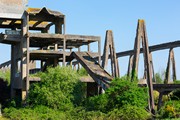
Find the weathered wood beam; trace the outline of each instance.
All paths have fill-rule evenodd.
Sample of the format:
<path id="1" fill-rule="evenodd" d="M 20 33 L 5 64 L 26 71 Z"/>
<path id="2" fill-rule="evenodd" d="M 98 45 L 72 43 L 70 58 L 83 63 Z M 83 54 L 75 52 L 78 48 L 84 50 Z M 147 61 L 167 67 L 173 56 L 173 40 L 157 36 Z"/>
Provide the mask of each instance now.
<path id="1" fill-rule="evenodd" d="M 11 60 L 8 61 L 1 64 L 0 65 L 0 69 L 4 67 L 9 67 L 7 66 L 11 65 Z"/>
<path id="2" fill-rule="evenodd" d="M 96 41 L 100 40 L 100 37 L 98 36 L 91 36 L 81 35 L 77 35 L 65 34 L 67 35 L 59 34 L 55 34 L 41 33 L 29 33 L 29 37 L 32 38 L 40 38 L 44 39 L 42 38 L 47 39 L 63 39 L 64 37 L 65 36 L 66 36 L 66 40 L 84 40 L 82 41 L 86 40 L 91 41 Z"/>
<path id="3" fill-rule="evenodd" d="M 0 34 L 0 43 L 9 44 L 15 44 L 20 42 L 21 40 L 21 36 L 19 35 L 12 35 Z"/>
<path id="4" fill-rule="evenodd" d="M 151 46 L 149 46 L 149 51 L 151 52 L 155 52 L 156 51 L 168 49 L 173 48 L 180 47 L 180 40 L 176 40 L 178 41 L 164 43 Z M 133 55 L 134 54 L 134 50 L 127 50 L 129 51 L 125 51 L 116 53 L 117 54 L 117 58 L 127 56 Z M 140 51 L 140 53 L 143 53 L 143 48 L 141 48 Z"/>

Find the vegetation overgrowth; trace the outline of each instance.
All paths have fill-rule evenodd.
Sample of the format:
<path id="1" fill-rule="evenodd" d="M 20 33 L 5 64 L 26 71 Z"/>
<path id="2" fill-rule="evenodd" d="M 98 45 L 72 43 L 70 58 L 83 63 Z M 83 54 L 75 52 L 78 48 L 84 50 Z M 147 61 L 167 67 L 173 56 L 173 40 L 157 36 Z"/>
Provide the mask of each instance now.
<path id="1" fill-rule="evenodd" d="M 28 97 L 26 106 L 22 106 L 15 101 L 11 101 L 9 106 L 3 109 L 3 116 L 8 119 L 19 120 L 53 120 L 77 119 L 80 120 L 122 120 L 131 120 L 138 119 L 142 120 L 151 119 L 151 114 L 147 111 L 148 101 L 148 97 L 147 88 L 143 87 L 138 87 L 137 80 L 132 81 L 127 77 L 118 78 L 114 79 L 111 83 L 111 87 L 107 89 L 105 93 L 100 95 L 87 98 L 86 95 L 86 84 L 79 81 L 79 77 L 88 75 L 84 69 L 81 69 L 78 71 L 73 70 L 71 67 L 57 67 L 55 68 L 48 68 L 46 72 L 42 73 L 41 72 L 35 75 L 41 78 L 41 82 L 31 84 Z M 180 115 L 180 109 L 179 94 L 177 90 L 176 92 L 172 93 L 170 98 L 173 100 L 169 102 L 164 101 L 164 105 L 158 112 L 156 117 L 160 119 L 169 118 L 178 118 Z"/>

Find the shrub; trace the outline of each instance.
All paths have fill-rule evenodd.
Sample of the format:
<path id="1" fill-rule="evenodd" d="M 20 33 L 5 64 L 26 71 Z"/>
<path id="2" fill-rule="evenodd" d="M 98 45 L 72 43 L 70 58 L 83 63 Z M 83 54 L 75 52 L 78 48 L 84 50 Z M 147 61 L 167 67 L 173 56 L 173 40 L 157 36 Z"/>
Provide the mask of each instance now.
<path id="1" fill-rule="evenodd" d="M 10 69 L 6 70 L 5 72 L 1 71 L 0 72 L 0 78 L 1 78 L 8 83 L 9 86 L 10 84 L 10 76 L 11 72 L 10 74 Z"/>
<path id="2" fill-rule="evenodd" d="M 117 78 L 112 81 L 111 86 L 106 92 L 108 100 L 108 107 L 109 109 L 120 108 L 125 105 L 130 105 L 134 106 L 141 107 L 145 108 L 147 105 L 147 101 L 148 97 L 147 90 L 146 88 L 138 87 L 138 86 L 137 82 L 132 82 L 129 80 Z"/>
<path id="3" fill-rule="evenodd" d="M 107 108 L 108 104 L 107 106 L 108 102 L 108 99 L 106 94 L 102 94 L 102 95 L 91 97 L 87 100 L 87 102 L 86 109 L 92 111 L 92 110 L 97 111 L 106 112 L 104 113 L 108 112 Z"/>
<path id="4" fill-rule="evenodd" d="M 162 119 L 169 118 L 180 118 L 180 101 L 178 100 L 173 100 L 171 101 L 165 102 L 165 103 L 161 108 L 158 114 L 158 118 Z"/>
<path id="5" fill-rule="evenodd" d="M 150 118 L 151 117 L 149 113 L 144 109 L 140 107 L 130 105 L 126 105 L 121 108 L 119 109 L 114 109 L 110 112 L 108 114 L 108 119 L 113 120 L 146 120 Z"/>
<path id="6" fill-rule="evenodd" d="M 161 73 L 156 73 L 155 75 L 156 83 L 158 84 L 162 84 L 163 82 L 162 75 L 159 74 Z"/>
<path id="7" fill-rule="evenodd" d="M 68 110 L 72 108 L 73 106 L 72 100 L 74 100 L 73 93 L 75 86 L 79 79 L 79 76 L 76 71 L 73 70 L 69 67 L 58 67 L 54 68 L 49 68 L 48 67 L 47 72 L 40 74 L 41 80 L 41 82 L 37 84 L 33 84 L 30 88 L 29 95 L 29 100 L 28 100 L 31 105 L 44 105 L 54 109 Z"/>
<path id="8" fill-rule="evenodd" d="M 5 108 L 4 111 L 4 117 L 6 117 L 10 119 L 17 120 L 62 120 L 69 119 L 70 116 L 69 115 L 59 111 L 51 109 L 47 107 L 43 106 L 37 106 L 33 108 L 19 108 L 21 109 L 13 108 Z"/>

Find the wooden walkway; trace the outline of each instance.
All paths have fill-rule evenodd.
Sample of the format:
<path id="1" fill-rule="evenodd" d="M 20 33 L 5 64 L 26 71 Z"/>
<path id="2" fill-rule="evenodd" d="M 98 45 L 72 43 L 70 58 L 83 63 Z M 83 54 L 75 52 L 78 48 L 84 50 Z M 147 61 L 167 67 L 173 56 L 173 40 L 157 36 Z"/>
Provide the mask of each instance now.
<path id="1" fill-rule="evenodd" d="M 94 57 L 93 59 L 88 52 L 72 52 L 71 56 L 75 58 L 76 58 L 76 59 L 87 71 L 90 76 L 94 79 L 97 84 L 98 82 L 98 86 L 99 84 L 104 90 L 108 88 L 111 80 L 114 78 L 100 66 L 96 61 L 95 59 L 94 61 Z"/>

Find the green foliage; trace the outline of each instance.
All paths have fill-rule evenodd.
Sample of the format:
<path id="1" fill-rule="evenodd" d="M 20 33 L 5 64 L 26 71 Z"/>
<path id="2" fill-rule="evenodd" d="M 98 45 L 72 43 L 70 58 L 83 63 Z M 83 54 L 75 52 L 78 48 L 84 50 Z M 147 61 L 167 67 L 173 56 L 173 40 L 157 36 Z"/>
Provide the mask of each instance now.
<path id="1" fill-rule="evenodd" d="M 148 99 L 147 93 L 147 89 L 145 88 L 138 87 L 137 82 L 132 82 L 125 77 L 121 78 L 117 78 L 112 81 L 111 86 L 111 87 L 106 90 L 105 94 L 89 98 L 86 106 L 87 110 L 96 111 L 100 111 L 107 114 L 106 119 L 136 119 L 134 118 L 141 119 L 145 119 L 149 117 L 149 113 L 148 115 L 144 108 L 147 106 L 147 97 Z"/>
<path id="2" fill-rule="evenodd" d="M 159 114 L 160 114 L 159 117 L 160 118 L 179 118 L 180 116 L 180 101 L 169 101 L 165 103 L 164 106 L 161 107 Z"/>
<path id="3" fill-rule="evenodd" d="M 170 95 L 171 100 L 179 100 L 180 98 L 180 89 L 176 89 L 178 90 L 174 90 Z"/>
<path id="4" fill-rule="evenodd" d="M 117 78 L 112 81 L 111 86 L 106 92 L 108 100 L 108 105 L 109 109 L 120 108 L 125 105 L 129 105 L 127 104 L 134 106 L 141 107 L 145 108 L 147 105 L 147 101 L 148 97 L 147 90 L 146 88 L 138 87 L 137 83 L 135 82 L 131 82 L 130 80 L 122 79 Z"/>
<path id="5" fill-rule="evenodd" d="M 54 109 L 68 110 L 73 108 L 73 105 L 71 101 L 74 100 L 73 93 L 75 86 L 79 79 L 79 76 L 76 71 L 73 70 L 69 67 L 57 67 L 55 68 L 49 68 L 48 67 L 47 72 L 43 73 L 40 74 L 41 80 L 41 82 L 37 84 L 32 85 L 30 89 L 29 96 L 29 100 L 28 100 L 31 105 L 44 105 Z"/>
<path id="6" fill-rule="evenodd" d="M 158 84 L 162 84 L 163 82 L 162 75 L 161 77 L 160 73 L 156 73 L 155 75 L 156 83 Z"/>
<path id="7" fill-rule="evenodd" d="M 5 82 L 6 80 L 9 86 L 10 84 L 10 74 L 11 74 L 9 69 L 5 71 L 3 72 L 4 71 L 0 71 L 0 78 L 2 78 Z"/>
<path id="8" fill-rule="evenodd" d="M 49 108 L 44 106 L 37 106 L 34 108 L 22 108 L 18 109 L 14 108 L 5 108 L 4 111 L 4 117 L 6 117 L 10 119 L 17 120 L 64 120 L 68 118 L 69 116 L 70 115 L 63 113 L 65 112 L 62 112 L 55 110 Z"/>
<path id="9" fill-rule="evenodd" d="M 88 74 L 86 70 L 82 67 L 83 68 L 81 68 L 78 70 L 78 74 L 81 76 L 88 76 Z"/>
<path id="10" fill-rule="evenodd" d="M 102 95 L 91 97 L 87 100 L 86 109 L 92 111 L 92 110 L 97 111 L 107 112 L 108 110 L 107 111 L 108 101 L 107 94 L 102 94 Z"/>
<path id="11" fill-rule="evenodd" d="M 115 109 L 108 113 L 108 119 L 113 120 L 146 120 L 150 118 L 151 117 L 149 113 L 144 109 L 140 107 L 130 105 L 127 105 L 123 106 L 123 107 L 119 109 Z"/>
<path id="12" fill-rule="evenodd" d="M 132 70 L 131 77 L 131 81 L 137 81 L 138 79 L 137 71 L 136 70 Z"/>
<path id="13" fill-rule="evenodd" d="M 4 116 L 8 118 L 17 120 L 30 119 L 34 120 L 38 119 L 54 120 L 58 119 L 59 120 L 69 119 L 76 120 L 76 119 L 81 120 L 92 120 L 117 119 L 145 119 L 149 117 L 149 115 L 144 109 L 147 105 L 147 89 L 145 88 L 138 87 L 136 80 L 132 82 L 127 76 L 121 78 L 117 78 L 112 81 L 111 87 L 107 89 L 105 93 L 98 96 L 91 97 L 86 100 L 85 99 L 86 84 L 80 82 L 79 79 L 80 76 L 86 75 L 84 70 L 76 72 L 69 67 L 58 67 L 54 68 L 48 68 L 45 73 L 39 73 L 34 76 L 41 77 L 41 82 L 32 84 L 29 91 L 28 101 L 29 105 L 25 108 L 20 107 L 20 108 L 8 108 L 4 109 Z M 12 102 L 11 105 L 17 107 L 17 105 Z"/>
<path id="14" fill-rule="evenodd" d="M 176 80 L 175 79 L 174 84 L 180 84 L 180 80 Z"/>

